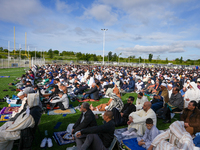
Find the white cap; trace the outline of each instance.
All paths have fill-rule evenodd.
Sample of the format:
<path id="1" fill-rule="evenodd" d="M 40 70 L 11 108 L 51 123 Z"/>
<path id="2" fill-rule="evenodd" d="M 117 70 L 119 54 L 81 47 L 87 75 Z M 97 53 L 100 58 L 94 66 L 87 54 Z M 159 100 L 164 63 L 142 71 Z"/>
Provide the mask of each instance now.
<path id="1" fill-rule="evenodd" d="M 160 85 L 166 87 L 166 85 L 167 84 L 163 83 Z"/>
<path id="2" fill-rule="evenodd" d="M 17 95 L 17 96 L 21 96 L 24 95 L 24 92 L 20 91 Z"/>
<path id="3" fill-rule="evenodd" d="M 172 84 L 168 84 L 168 86 L 173 87 Z"/>

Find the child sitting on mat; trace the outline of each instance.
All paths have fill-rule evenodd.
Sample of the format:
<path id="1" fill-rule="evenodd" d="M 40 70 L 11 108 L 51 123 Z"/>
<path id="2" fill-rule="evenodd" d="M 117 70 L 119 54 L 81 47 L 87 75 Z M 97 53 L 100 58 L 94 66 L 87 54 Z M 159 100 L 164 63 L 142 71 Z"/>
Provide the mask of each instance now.
<path id="1" fill-rule="evenodd" d="M 154 139 L 159 133 L 159 131 L 155 125 L 153 125 L 153 120 L 151 118 L 147 118 L 146 121 L 146 126 L 147 128 L 143 137 L 139 137 L 137 138 L 138 144 L 139 145 L 147 149 L 149 148 L 151 144 Z"/>

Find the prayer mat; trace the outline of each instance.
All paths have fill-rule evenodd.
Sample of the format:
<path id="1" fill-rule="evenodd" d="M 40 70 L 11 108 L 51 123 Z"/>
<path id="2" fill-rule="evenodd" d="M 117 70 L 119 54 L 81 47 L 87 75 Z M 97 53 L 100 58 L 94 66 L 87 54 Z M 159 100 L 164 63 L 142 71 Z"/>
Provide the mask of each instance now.
<path id="1" fill-rule="evenodd" d="M 55 132 L 54 131 L 53 136 L 58 145 L 63 145 L 73 143 L 76 141 L 72 140 L 68 140 L 63 138 L 64 135 L 68 133 L 67 131 L 63 131 L 59 132 Z"/>
<path id="2" fill-rule="evenodd" d="M 0 115 L 0 122 L 6 122 L 10 119 L 11 115 Z"/>
<path id="3" fill-rule="evenodd" d="M 100 100 L 89 99 L 81 100 L 77 99 L 78 102 L 86 102 L 90 101 L 95 102 L 93 101 L 98 101 Z"/>
<path id="4" fill-rule="evenodd" d="M 9 104 L 9 107 L 20 107 L 22 105 L 20 104 Z"/>
<path id="5" fill-rule="evenodd" d="M 128 150 L 147 150 L 141 146 L 138 145 L 137 138 L 131 138 L 133 139 L 122 140 L 122 142 L 126 147 Z"/>
<path id="6" fill-rule="evenodd" d="M 18 111 L 19 107 L 4 107 L 0 112 L 0 114 L 12 114 L 13 111 L 17 111 L 16 112 Z"/>
<path id="7" fill-rule="evenodd" d="M 120 141 L 134 138 L 138 137 L 135 135 L 128 135 L 130 136 L 126 135 L 128 136 L 123 136 L 122 133 L 126 131 L 127 131 L 127 126 L 126 128 L 116 129 L 114 133 L 114 134 L 119 142 L 122 142 Z"/>
<path id="8" fill-rule="evenodd" d="M 0 76 L 0 78 L 9 78 L 11 76 Z"/>
<path id="9" fill-rule="evenodd" d="M 53 110 L 56 110 L 60 108 L 61 107 L 54 107 Z M 49 110 L 52 108 L 49 106 L 45 107 Z"/>
<path id="10" fill-rule="evenodd" d="M 56 109 L 58 110 L 49 110 L 47 114 L 50 115 L 54 115 L 67 114 L 72 114 L 76 113 L 76 112 L 74 108 L 70 108 L 66 110 Z"/>

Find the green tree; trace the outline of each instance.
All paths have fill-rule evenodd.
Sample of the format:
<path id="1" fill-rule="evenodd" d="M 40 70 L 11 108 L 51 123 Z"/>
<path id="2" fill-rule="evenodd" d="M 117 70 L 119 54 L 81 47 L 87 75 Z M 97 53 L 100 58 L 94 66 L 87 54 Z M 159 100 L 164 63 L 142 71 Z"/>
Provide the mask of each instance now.
<path id="1" fill-rule="evenodd" d="M 166 58 L 166 62 L 168 65 L 168 58 Z"/>
<path id="2" fill-rule="evenodd" d="M 149 59 L 148 59 L 150 63 L 152 61 L 153 55 L 154 54 L 149 54 Z"/>
<path id="3" fill-rule="evenodd" d="M 175 60 L 178 65 L 180 61 L 179 58 L 176 58 Z"/>
<path id="4" fill-rule="evenodd" d="M 141 55 L 139 58 L 139 63 L 143 62 L 142 61 Z"/>
<path id="5" fill-rule="evenodd" d="M 82 54 L 83 53 L 79 52 L 77 53 L 76 54 L 77 60 L 81 60 L 82 56 Z M 66 54 L 65 52 L 64 56 Z"/>
<path id="6" fill-rule="evenodd" d="M 59 54 L 59 51 L 58 50 L 54 50 L 53 53 L 57 55 Z"/>
<path id="7" fill-rule="evenodd" d="M 53 56 L 53 52 L 52 49 L 49 49 L 48 54 L 50 59 L 51 58 L 52 60 Z"/>
<path id="8" fill-rule="evenodd" d="M 8 49 L 5 49 L 2 51 L 7 52 L 8 52 Z"/>
<path id="9" fill-rule="evenodd" d="M 108 60 L 111 61 L 113 57 L 112 54 L 111 50 L 108 54 Z"/>
<path id="10" fill-rule="evenodd" d="M 181 65 L 183 61 L 183 57 L 181 56 L 180 61 Z"/>
<path id="11" fill-rule="evenodd" d="M 3 52 L 3 47 L 0 47 L 0 52 Z"/>
<path id="12" fill-rule="evenodd" d="M 114 53 L 112 57 L 112 61 L 117 61 L 118 57 L 116 53 Z"/>

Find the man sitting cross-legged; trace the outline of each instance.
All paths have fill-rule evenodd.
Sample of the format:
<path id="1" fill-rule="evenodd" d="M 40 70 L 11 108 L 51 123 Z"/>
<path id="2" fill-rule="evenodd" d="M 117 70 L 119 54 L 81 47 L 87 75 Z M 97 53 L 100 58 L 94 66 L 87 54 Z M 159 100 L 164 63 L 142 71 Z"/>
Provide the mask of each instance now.
<path id="1" fill-rule="evenodd" d="M 143 109 L 139 111 L 133 112 L 129 115 L 129 121 L 127 122 L 128 126 L 128 131 L 127 131 L 121 134 L 131 134 L 131 132 L 134 128 L 135 129 L 137 130 L 137 134 L 142 135 L 143 135 L 146 129 L 145 122 L 147 118 L 149 118 L 153 119 L 154 126 L 155 124 L 156 126 L 157 118 L 155 113 L 151 108 L 151 102 L 145 102 L 143 106 Z"/>
<path id="2" fill-rule="evenodd" d="M 76 136 L 79 137 L 84 134 L 88 134 L 87 135 L 84 142 L 82 139 L 76 138 L 76 142 L 78 150 L 85 150 L 90 147 L 90 149 L 95 150 L 107 150 L 112 142 L 114 138 L 114 134 L 115 126 L 113 119 L 113 115 L 112 111 L 106 111 L 103 116 L 104 122 L 104 124 L 99 126 L 90 127 L 82 130 L 78 132 L 77 132 Z"/>
<path id="3" fill-rule="evenodd" d="M 90 90 L 84 93 L 83 94 L 83 98 L 81 99 L 87 99 L 88 97 L 92 98 L 90 99 L 99 100 L 99 91 L 96 85 L 96 83 L 92 83 L 91 88 Z"/>
<path id="4" fill-rule="evenodd" d="M 116 108 L 114 107 L 112 110 L 114 118 L 115 125 L 116 127 L 119 126 L 126 125 L 127 123 L 129 114 L 136 111 L 136 108 L 134 104 L 133 105 L 134 99 L 134 97 L 130 96 L 127 101 L 127 103 L 126 103 L 121 111 L 121 112 Z"/>

